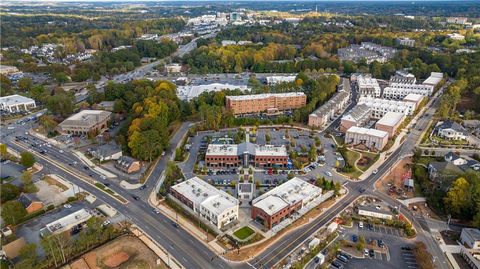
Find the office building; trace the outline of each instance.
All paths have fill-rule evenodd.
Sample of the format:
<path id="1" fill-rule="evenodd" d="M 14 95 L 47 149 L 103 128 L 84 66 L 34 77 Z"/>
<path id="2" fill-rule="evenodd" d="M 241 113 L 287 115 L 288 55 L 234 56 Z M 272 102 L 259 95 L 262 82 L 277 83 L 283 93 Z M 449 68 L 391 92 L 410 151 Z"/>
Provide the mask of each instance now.
<path id="1" fill-rule="evenodd" d="M 239 144 L 209 144 L 206 153 L 205 160 L 205 164 L 209 169 L 235 168 L 240 166 L 247 167 L 251 165 L 258 167 L 275 167 L 282 168 L 287 167 L 288 161 L 288 154 L 285 146 L 264 145 L 262 146 L 247 142 Z"/>
<path id="2" fill-rule="evenodd" d="M 371 117 L 375 119 L 379 119 L 384 116 L 388 112 L 397 112 L 402 113 L 407 116 L 413 115 L 415 111 L 416 107 L 415 103 L 396 100 L 383 99 L 381 98 L 361 97 L 358 102 L 358 104 L 363 104 L 367 106 L 371 109 Z"/>
<path id="3" fill-rule="evenodd" d="M 363 125 L 368 122 L 371 116 L 372 112 L 371 108 L 364 104 L 360 104 L 358 105 L 357 105 L 341 118 L 340 129 L 341 132 L 346 132 L 350 127 L 355 126 L 359 127 Z"/>
<path id="4" fill-rule="evenodd" d="M 289 217 L 322 195 L 322 189 L 317 187 L 298 178 L 294 178 L 273 189 L 256 198 L 252 201 L 251 218 L 260 223 L 270 230 L 281 222 Z"/>
<path id="5" fill-rule="evenodd" d="M 267 76 L 266 78 L 267 84 L 272 85 L 272 84 L 276 84 L 286 82 L 292 82 L 296 80 L 296 75 L 281 76 L 279 75 L 277 76 Z"/>
<path id="6" fill-rule="evenodd" d="M 86 223 L 93 215 L 85 209 L 81 209 L 77 211 L 64 217 L 54 221 L 46 225 L 46 227 L 40 230 L 41 236 L 45 236 L 55 234 L 59 234 L 71 230 L 77 226 Z"/>
<path id="7" fill-rule="evenodd" d="M 400 127 L 402 123 L 405 118 L 405 114 L 404 113 L 394 112 L 388 112 L 378 121 L 377 121 L 375 125 L 375 129 L 387 132 L 389 134 L 389 138 L 395 136 L 396 132 L 396 130 Z"/>
<path id="8" fill-rule="evenodd" d="M 377 79 L 365 76 L 357 76 L 357 81 L 359 97 L 380 97 L 381 93 L 381 89 L 378 83 Z"/>
<path id="9" fill-rule="evenodd" d="M 111 112 L 100 110 L 82 110 L 76 114 L 72 115 L 61 123 L 58 126 L 61 133 L 66 133 L 76 135 L 99 134 L 103 133 L 104 131 L 108 129 L 108 122 L 111 117 Z"/>
<path id="10" fill-rule="evenodd" d="M 234 115 L 248 114 L 253 113 L 266 113 L 271 114 L 283 111 L 301 108 L 306 105 L 306 95 L 302 92 L 292 92 L 288 93 L 278 93 L 256 94 L 252 95 L 230 96 L 226 96 L 226 108 L 232 110 Z"/>
<path id="11" fill-rule="evenodd" d="M 396 40 L 396 44 L 403 46 L 414 47 L 415 45 L 415 40 L 408 38 L 404 37 L 402 38 L 397 38 Z"/>
<path id="12" fill-rule="evenodd" d="M 348 129 L 345 136 L 345 143 L 354 146 L 362 145 L 369 149 L 381 151 L 388 142 L 388 133 L 384 131 L 354 126 Z"/>
<path id="13" fill-rule="evenodd" d="M 197 177 L 194 177 L 171 187 L 170 188 L 170 194 L 179 202 L 194 213 L 193 215 L 198 216 L 205 222 L 215 227 L 220 230 L 238 219 L 238 214 L 239 204 L 237 199 L 223 191 L 218 189 Z"/>
<path id="14" fill-rule="evenodd" d="M 16 112 L 24 111 L 28 111 L 28 110 L 36 107 L 36 104 L 34 100 L 30 98 L 15 94 L 16 95 L 12 95 L 0 97 L 0 109 L 5 110 L 11 113 Z"/>

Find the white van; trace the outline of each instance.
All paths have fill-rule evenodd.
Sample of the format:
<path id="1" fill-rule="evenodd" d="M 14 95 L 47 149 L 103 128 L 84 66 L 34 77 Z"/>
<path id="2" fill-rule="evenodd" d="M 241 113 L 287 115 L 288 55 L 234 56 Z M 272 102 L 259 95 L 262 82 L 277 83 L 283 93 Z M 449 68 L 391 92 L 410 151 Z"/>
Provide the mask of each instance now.
<path id="1" fill-rule="evenodd" d="M 360 221 L 358 225 L 359 228 L 363 229 L 364 226 L 362 221 Z"/>

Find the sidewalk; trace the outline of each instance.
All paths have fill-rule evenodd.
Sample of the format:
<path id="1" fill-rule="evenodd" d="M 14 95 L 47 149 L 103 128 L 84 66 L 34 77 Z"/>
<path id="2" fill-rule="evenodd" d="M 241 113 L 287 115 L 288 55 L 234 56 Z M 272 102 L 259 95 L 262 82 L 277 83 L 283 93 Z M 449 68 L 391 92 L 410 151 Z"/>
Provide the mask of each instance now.
<path id="1" fill-rule="evenodd" d="M 92 169 L 108 178 L 117 178 L 117 175 L 114 174 L 98 166 L 89 159 L 82 153 L 76 150 L 73 150 L 72 148 L 72 153 L 78 157 L 81 161 L 92 168 Z"/>

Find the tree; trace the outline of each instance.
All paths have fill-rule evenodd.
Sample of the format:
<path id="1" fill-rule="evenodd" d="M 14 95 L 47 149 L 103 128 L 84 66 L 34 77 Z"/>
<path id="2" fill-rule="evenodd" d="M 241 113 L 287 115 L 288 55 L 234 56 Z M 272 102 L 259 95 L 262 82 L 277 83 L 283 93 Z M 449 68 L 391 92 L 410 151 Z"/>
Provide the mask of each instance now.
<path id="1" fill-rule="evenodd" d="M 0 192 L 1 203 L 4 203 L 11 200 L 15 199 L 20 193 L 20 191 L 18 187 L 10 183 L 6 183 L 1 185 Z"/>
<path id="2" fill-rule="evenodd" d="M 0 144 L 0 156 L 6 156 L 8 153 L 7 149 L 7 145 L 5 144 Z"/>
<path id="3" fill-rule="evenodd" d="M 35 185 L 32 180 L 32 175 L 30 171 L 24 171 L 21 176 L 20 179 L 23 185 L 23 188 L 24 192 L 29 193 L 33 193 L 38 191 L 38 189 Z"/>
<path id="4" fill-rule="evenodd" d="M 317 160 L 317 153 L 316 148 L 315 146 L 311 146 L 309 150 L 308 157 L 309 155 L 309 159 L 312 163 L 313 162 Z"/>
<path id="5" fill-rule="evenodd" d="M 363 251 L 364 247 L 365 249 L 366 240 L 365 242 L 365 237 L 362 235 L 360 235 L 357 242 L 356 247 L 358 251 Z"/>
<path id="6" fill-rule="evenodd" d="M 67 75 L 63 72 L 59 72 L 55 74 L 55 78 L 56 82 L 60 85 L 65 83 L 69 81 L 69 79 Z"/>
<path id="7" fill-rule="evenodd" d="M 20 154 L 21 159 L 20 160 L 20 164 L 24 166 L 24 167 L 28 169 L 29 168 L 33 166 L 35 162 L 35 158 L 33 154 L 29 152 L 25 151 Z"/>
<path id="8" fill-rule="evenodd" d="M 33 84 L 32 79 L 28 77 L 24 77 L 20 79 L 19 78 L 18 85 L 19 90 L 24 91 L 24 92 L 28 91 L 32 88 Z"/>
<path id="9" fill-rule="evenodd" d="M 39 122 L 40 124 L 45 130 L 48 134 L 52 134 L 55 130 L 55 129 L 58 125 L 59 124 L 55 121 L 53 116 L 51 115 L 44 115 L 40 117 Z"/>
<path id="10" fill-rule="evenodd" d="M 16 264 L 15 264 L 14 268 L 23 269 L 32 269 L 37 268 L 38 258 L 37 252 L 37 248 L 36 244 L 32 243 L 23 246 L 20 250 L 20 254 L 21 260 Z"/>
<path id="11" fill-rule="evenodd" d="M 15 200 L 11 200 L 13 201 L 7 201 L 2 207 L 1 215 L 6 224 L 17 224 L 23 217 L 27 215 L 27 211 L 26 210 L 20 202 Z"/>
<path id="12" fill-rule="evenodd" d="M 337 181 L 334 185 L 334 193 L 335 195 L 339 195 L 340 193 L 341 188 L 341 184 L 338 182 Z"/>
<path id="13" fill-rule="evenodd" d="M 465 216 L 470 210 L 470 200 L 471 202 L 470 195 L 470 184 L 465 178 L 461 177 L 454 181 L 444 200 L 446 209 L 454 216 L 458 217 L 459 216 Z"/>

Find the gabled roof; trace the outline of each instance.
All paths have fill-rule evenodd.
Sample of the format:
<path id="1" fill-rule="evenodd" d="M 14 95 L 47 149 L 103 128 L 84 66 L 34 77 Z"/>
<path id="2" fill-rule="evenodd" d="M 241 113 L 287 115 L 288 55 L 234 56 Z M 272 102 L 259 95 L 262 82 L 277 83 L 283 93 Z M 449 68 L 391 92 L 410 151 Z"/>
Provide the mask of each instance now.
<path id="1" fill-rule="evenodd" d="M 453 121 L 449 120 L 445 120 L 436 127 L 436 128 L 440 130 L 441 129 L 452 129 L 458 132 L 460 132 L 466 134 L 466 131 L 464 127 L 457 123 Z"/>
<path id="2" fill-rule="evenodd" d="M 446 153 L 444 157 L 446 161 L 450 161 L 452 162 L 460 158 L 460 157 L 451 151 L 447 153 L 447 155 Z"/>
<path id="3" fill-rule="evenodd" d="M 26 193 L 22 193 L 18 199 L 18 201 L 22 204 L 24 208 L 28 208 L 33 202 L 38 202 L 38 199 L 34 196 L 32 194 Z"/>
<path id="4" fill-rule="evenodd" d="M 449 172 L 448 176 L 449 175 L 463 173 L 462 169 L 461 169 L 450 162 L 433 162 L 428 165 L 432 167 L 436 170 L 441 173 L 445 173 Z"/>

